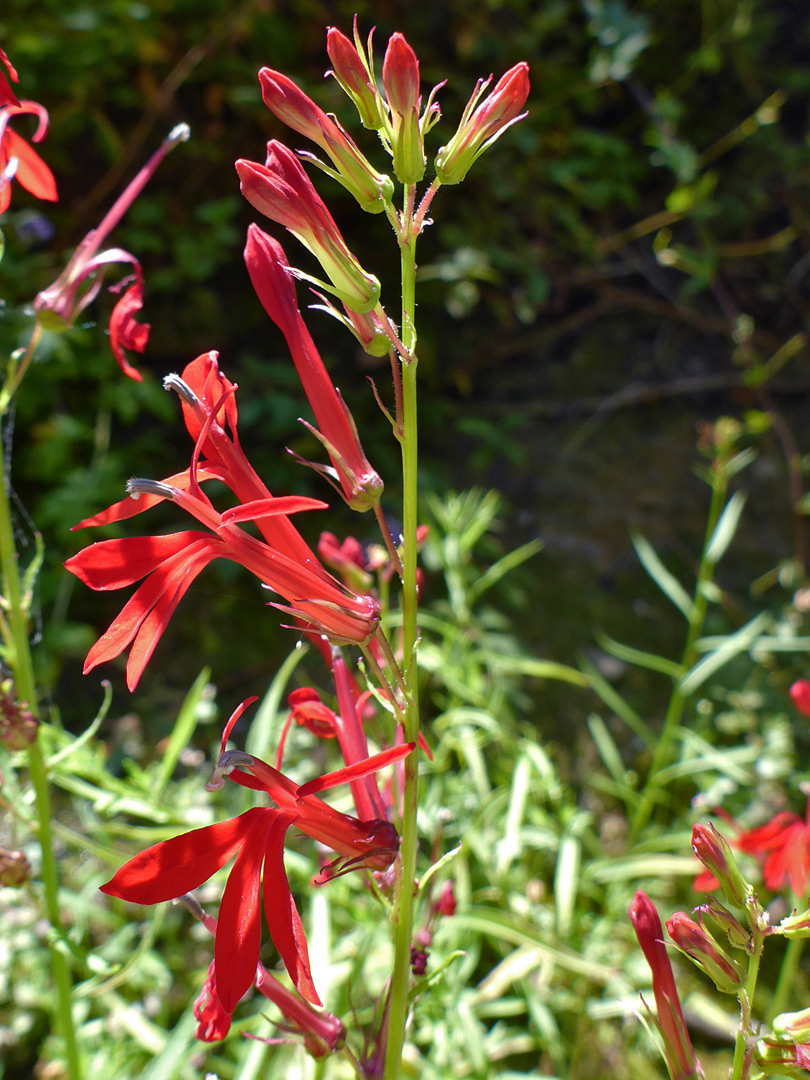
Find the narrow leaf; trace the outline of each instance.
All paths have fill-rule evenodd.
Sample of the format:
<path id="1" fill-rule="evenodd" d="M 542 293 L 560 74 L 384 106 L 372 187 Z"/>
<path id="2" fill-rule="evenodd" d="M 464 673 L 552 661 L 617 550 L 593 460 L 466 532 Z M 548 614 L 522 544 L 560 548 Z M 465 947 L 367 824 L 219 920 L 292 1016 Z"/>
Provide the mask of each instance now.
<path id="1" fill-rule="evenodd" d="M 708 562 L 715 564 L 722 558 L 735 534 L 746 500 L 745 492 L 737 491 L 731 497 L 725 507 L 716 525 L 706 549 L 705 557 Z"/>
<path id="2" fill-rule="evenodd" d="M 641 534 L 635 534 L 631 539 L 642 566 L 661 590 L 682 613 L 687 619 L 691 619 L 692 605 L 692 600 L 686 591 L 674 576 L 664 565 L 650 543 Z"/>

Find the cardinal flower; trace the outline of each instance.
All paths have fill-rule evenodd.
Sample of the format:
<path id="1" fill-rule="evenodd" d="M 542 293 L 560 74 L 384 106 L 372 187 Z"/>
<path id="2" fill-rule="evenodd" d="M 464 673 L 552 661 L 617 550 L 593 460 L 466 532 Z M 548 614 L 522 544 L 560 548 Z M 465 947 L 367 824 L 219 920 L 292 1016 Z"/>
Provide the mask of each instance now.
<path id="1" fill-rule="evenodd" d="M 9 127 L 9 120 L 20 115 L 35 115 L 39 123 L 33 137 L 33 142 L 39 142 L 45 137 L 48 127 L 48 115 L 46 110 L 36 102 L 24 100 L 18 104 L 9 103 L 0 108 L 0 215 L 8 209 L 11 199 L 10 179 L 13 175 L 21 185 L 38 199 L 55 202 L 58 198 L 55 179 L 50 169 L 32 147 Z"/>
<path id="2" fill-rule="evenodd" d="M 247 269 L 262 306 L 284 335 L 304 390 L 319 426 L 317 432 L 311 425 L 305 424 L 324 445 L 333 464 L 330 469 L 314 466 L 329 479 L 336 481 L 345 500 L 352 508 L 364 511 L 379 504 L 384 483 L 365 457 L 352 416 L 332 382 L 298 308 L 295 286 L 285 254 L 280 244 L 256 226 L 250 225 L 244 255 Z"/>
<path id="3" fill-rule="evenodd" d="M 242 785 L 265 792 L 277 806 L 252 808 L 236 818 L 194 830 L 150 847 L 127 862 L 101 890 L 107 894 L 135 903 L 152 904 L 174 899 L 197 888 L 236 855 L 223 895 L 215 938 L 216 993 L 225 1011 L 231 1013 L 256 977 L 261 935 L 261 903 L 272 939 L 298 992 L 310 1002 L 321 1004 L 312 979 L 306 938 L 284 868 L 283 847 L 288 829 L 293 826 L 336 851 L 341 857 L 313 880 L 318 885 L 354 868 L 387 869 L 398 851 L 399 837 L 393 825 L 384 820 L 361 821 L 338 811 L 316 796 L 318 792 L 377 771 L 413 751 L 413 743 L 381 753 L 360 763 L 299 785 L 260 759 L 239 751 L 222 751 L 209 788 L 216 791 L 226 775 Z M 223 748 L 232 728 L 250 701 L 245 701 L 233 713 L 222 737 Z"/>
<path id="4" fill-rule="evenodd" d="M 137 258 L 121 248 L 110 248 L 99 253 L 99 248 L 133 203 L 170 149 L 189 138 L 188 124 L 179 124 L 167 136 L 146 164 L 118 198 L 104 217 L 97 229 L 91 229 L 73 253 L 69 262 L 57 279 L 37 296 L 34 305 L 41 321 L 51 329 L 62 329 L 73 324 L 79 314 L 98 294 L 109 266 L 113 263 L 128 263 L 134 272 L 115 285 L 110 286 L 110 292 L 126 291 L 116 304 L 110 317 L 110 344 L 115 358 L 124 374 L 140 382 L 141 376 L 125 357 L 124 348 L 141 353 L 145 350 L 150 328 L 148 324 L 137 322 L 135 315 L 143 305 L 143 272 Z"/>
<path id="5" fill-rule="evenodd" d="M 182 596 L 205 567 L 217 557 L 240 563 L 289 603 L 278 607 L 296 617 L 305 627 L 324 634 L 336 642 L 365 643 L 377 632 L 380 610 L 374 597 L 353 594 L 327 573 L 288 518 L 290 513 L 327 506 L 318 500 L 294 497 L 273 498 L 250 467 L 235 437 L 236 411 L 232 401 L 236 386 L 220 379 L 215 354 L 208 354 L 189 365 L 188 374 L 199 382 L 201 368 L 209 370 L 198 397 L 191 385 L 174 375 L 166 382 L 183 397 L 188 429 L 197 436 L 190 468 L 163 481 L 134 479 L 127 484 L 131 498 L 142 499 L 143 505 L 119 503 L 76 527 L 119 521 L 164 499 L 172 500 L 210 530 L 109 540 L 95 543 L 68 560 L 65 567 L 93 589 L 105 591 L 126 587 L 147 578 L 88 654 L 84 668 L 85 672 L 129 649 L 127 684 L 133 690 Z M 224 480 L 243 502 L 220 515 L 200 488 L 200 482 L 213 477 Z M 239 527 L 244 521 L 254 521 L 265 539 L 258 539 Z M 219 387 L 222 392 L 215 402 L 205 398 Z M 231 426 L 235 438 L 230 438 L 222 424 Z M 199 458 L 207 455 L 202 467 Z"/>

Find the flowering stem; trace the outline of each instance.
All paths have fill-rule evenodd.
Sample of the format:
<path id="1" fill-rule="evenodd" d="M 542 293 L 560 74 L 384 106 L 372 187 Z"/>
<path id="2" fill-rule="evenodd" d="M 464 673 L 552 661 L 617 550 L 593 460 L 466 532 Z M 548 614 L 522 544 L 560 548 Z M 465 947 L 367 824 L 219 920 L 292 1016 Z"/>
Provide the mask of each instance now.
<path id="1" fill-rule="evenodd" d="M 764 935 L 756 929 L 753 934 L 754 944 L 754 952 L 749 958 L 748 974 L 745 989 L 738 994 L 741 1008 L 741 1018 L 739 1027 L 736 1033 L 734 1055 L 731 1071 L 729 1075 L 729 1080 L 746 1080 L 750 1069 L 750 1062 L 747 1062 L 747 1037 L 751 1029 L 751 1010 L 753 1003 L 761 956 L 764 944 Z"/>
<path id="2" fill-rule="evenodd" d="M 63 1036 L 70 1080 L 81 1080 L 78 1049 L 71 1008 L 72 982 L 65 949 L 59 939 L 64 935 L 59 909 L 57 868 L 53 848 L 50 797 L 45 761 L 39 741 L 35 740 L 28 749 L 30 778 L 34 789 L 39 840 L 41 849 L 41 873 L 46 913 L 54 934 L 49 946 L 55 990 L 54 1013 L 55 1023 Z M 10 501 L 10 477 L 4 449 L 0 440 L 0 569 L 3 581 L 3 596 L 7 612 L 7 662 L 13 673 L 17 698 L 25 703 L 32 714 L 38 716 L 38 697 L 28 635 L 28 618 L 14 537 Z M 36 331 L 17 370 L 23 370 L 33 353 L 39 336 Z M 3 390 L 3 414 L 10 403 Z"/>
<path id="3" fill-rule="evenodd" d="M 408 695 L 404 720 L 405 741 L 417 741 L 419 732 L 418 691 L 416 656 L 417 630 L 417 481 L 418 443 L 414 317 L 415 307 L 415 238 L 410 227 L 415 189 L 410 185 L 406 191 L 406 215 L 401 239 L 402 299 L 402 324 L 403 343 L 411 357 L 410 362 L 403 364 L 403 431 L 401 440 L 403 477 L 403 666 Z M 397 1080 L 400 1072 L 408 1009 L 414 890 L 417 850 L 418 754 L 412 753 L 404 761 L 404 788 L 400 871 L 397 875 L 393 911 L 395 957 L 390 987 L 388 1031 L 384 1080 Z"/>
<path id="4" fill-rule="evenodd" d="M 708 607 L 708 586 L 714 571 L 715 563 L 707 557 L 710 542 L 725 502 L 728 486 L 728 476 L 723 466 L 719 465 L 713 474 L 711 499 L 704 542 L 694 595 L 690 610 L 688 630 L 680 666 L 680 674 L 671 694 L 662 729 L 654 751 L 642 796 L 638 804 L 631 828 L 631 839 L 635 841 L 649 818 L 659 793 L 658 773 L 667 765 L 673 740 L 682 719 L 687 699 L 680 687 L 680 679 L 688 673 L 696 658 L 696 644 L 703 630 Z"/>

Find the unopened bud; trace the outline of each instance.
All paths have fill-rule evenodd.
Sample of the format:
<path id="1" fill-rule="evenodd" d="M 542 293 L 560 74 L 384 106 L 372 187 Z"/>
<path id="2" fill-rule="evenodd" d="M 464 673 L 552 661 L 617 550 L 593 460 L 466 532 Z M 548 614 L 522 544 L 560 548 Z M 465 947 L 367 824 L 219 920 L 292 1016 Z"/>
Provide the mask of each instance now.
<path id="1" fill-rule="evenodd" d="M 773 928 L 773 932 L 778 933 L 788 938 L 806 938 L 810 937 L 810 908 L 800 913 L 795 913 L 782 919 L 780 923 Z"/>
<path id="2" fill-rule="evenodd" d="M 790 687 L 790 696 L 794 705 L 799 712 L 806 717 L 810 717 L 810 682 L 806 679 L 799 679 Z"/>
<path id="3" fill-rule="evenodd" d="M 0 741 L 11 751 L 25 750 L 36 741 L 39 722 L 26 703 L 15 699 L 13 685 L 10 680 L 3 683 L 0 689 Z"/>
<path id="4" fill-rule="evenodd" d="M 30 878 L 32 871 L 31 865 L 22 851 L 17 850 L 13 851 L 0 847 L 0 886 L 19 888 Z"/>
<path id="5" fill-rule="evenodd" d="M 331 26 L 327 31 L 327 52 L 333 65 L 332 73 L 356 107 L 364 127 L 371 130 L 378 130 L 384 128 L 386 123 L 371 66 L 371 33 L 369 37 L 369 49 L 367 55 L 360 41 L 355 19 L 355 45 L 340 31 Z"/>
<path id="6" fill-rule="evenodd" d="M 694 909 L 700 914 L 701 920 L 705 919 L 714 925 L 719 930 L 727 935 L 730 943 L 733 947 L 748 949 L 751 943 L 751 936 L 750 931 L 746 929 L 732 913 L 713 897 L 709 902 Z"/>
<path id="7" fill-rule="evenodd" d="M 677 912 L 666 922 L 666 928 L 675 945 L 711 978 L 720 991 L 734 994 L 742 983 L 742 972 L 736 964 L 719 946 L 709 934 L 683 912 Z"/>
<path id="8" fill-rule="evenodd" d="M 795 1042 L 807 1042 L 810 1038 L 810 1007 L 797 1012 L 779 1014 L 772 1022 L 772 1031 L 775 1036 L 789 1039 Z"/>
<path id="9" fill-rule="evenodd" d="M 396 32 L 390 37 L 384 60 L 382 75 L 387 98 L 391 111 L 392 134 L 391 139 L 394 169 L 397 177 L 404 185 L 420 182 L 425 172 L 425 161 L 422 132 L 419 121 L 419 64 L 414 52 L 401 33 Z"/>
<path id="10" fill-rule="evenodd" d="M 740 907 L 744 906 L 751 892 L 751 888 L 744 879 L 735 861 L 728 843 L 713 825 L 697 823 L 692 829 L 692 847 L 695 855 L 720 883 L 729 902 Z"/>

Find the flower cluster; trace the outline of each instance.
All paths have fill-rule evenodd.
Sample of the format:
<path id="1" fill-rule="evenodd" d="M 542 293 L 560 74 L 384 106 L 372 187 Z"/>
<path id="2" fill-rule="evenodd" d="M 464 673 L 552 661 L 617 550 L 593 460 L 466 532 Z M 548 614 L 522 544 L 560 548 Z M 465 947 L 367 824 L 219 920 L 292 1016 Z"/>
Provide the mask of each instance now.
<path id="1" fill-rule="evenodd" d="M 415 793 L 417 746 L 426 751 L 412 691 L 415 630 L 392 645 L 380 628 L 380 601 L 395 576 L 410 584 L 414 613 L 421 579 L 414 564 L 425 531 L 410 520 L 410 548 L 393 537 L 382 509 L 383 481 L 366 457 L 351 411 L 330 376 L 300 311 L 296 282 L 311 282 L 329 313 L 337 316 L 369 353 L 390 358 L 394 398 L 393 417 L 374 393 L 400 442 L 406 437 L 403 367 L 416 371 L 415 334 L 411 324 L 401 333 L 381 304 L 381 283 L 354 255 L 301 161 L 341 183 L 367 212 L 386 215 L 402 248 L 411 247 L 425 223 L 425 212 L 442 183 L 457 184 L 479 154 L 520 117 L 529 89 L 527 64 L 517 64 L 479 105 L 485 83 L 480 83 L 458 131 L 436 159 L 436 175 L 417 212 L 414 188 L 426 172 L 425 137 L 441 116 L 433 89 L 423 106 L 418 60 L 401 33 L 390 36 L 382 67 L 382 94 L 377 87 L 370 39 L 364 47 L 355 28 L 353 42 L 334 27 L 326 34 L 332 73 L 391 158 L 390 174 L 372 165 L 335 117 L 327 114 L 284 74 L 266 67 L 258 74 L 264 102 L 275 116 L 314 144 L 327 160 L 271 140 L 264 161 L 236 161 L 241 190 L 252 207 L 293 235 L 320 263 L 320 277 L 291 266 L 280 243 L 254 223 L 248 229 L 244 260 L 259 302 L 285 339 L 315 422 L 303 421 L 329 459 L 313 466 L 355 511 L 374 511 L 383 539 L 370 547 L 323 532 L 316 554 L 292 522 L 292 514 L 325 509 L 320 499 L 272 494 L 249 462 L 239 439 L 236 385 L 223 375 L 216 352 L 205 352 L 163 383 L 178 396 L 192 448 L 188 467 L 160 480 L 136 477 L 127 484 L 128 497 L 74 527 L 117 524 L 164 502 L 194 517 L 196 527 L 172 533 L 100 540 L 71 557 L 65 567 L 89 587 L 103 592 L 137 586 L 119 614 L 88 652 L 86 672 L 127 652 L 127 686 L 134 690 L 181 600 L 207 565 L 220 558 L 241 565 L 279 598 L 274 603 L 316 647 L 327 664 L 335 694 L 330 705 L 310 686 L 290 693 L 290 715 L 278 743 L 274 764 L 226 745 L 248 702 L 236 708 L 224 730 L 210 791 L 220 789 L 227 780 L 264 795 L 271 803 L 164 841 L 131 858 L 102 889 L 107 895 L 144 905 L 180 898 L 214 935 L 214 960 L 195 1008 L 200 1039 L 223 1039 L 238 1001 L 252 986 L 275 1003 L 310 1053 L 319 1057 L 343 1045 L 343 1023 L 318 1008 L 306 937 L 284 866 L 284 842 L 292 827 L 337 854 L 312 877 L 313 886 L 360 868 L 376 873 L 378 896 L 396 894 L 410 905 L 415 869 L 415 797 L 410 804 L 410 840 L 396 869 L 408 782 Z M 143 295 L 143 275 L 135 257 L 116 249 L 100 251 L 101 245 L 167 151 L 188 132 L 182 127 L 173 132 L 95 230 L 82 243 L 62 275 L 36 299 L 42 325 L 68 325 L 97 293 L 109 262 L 129 262 L 135 271 L 110 320 L 111 344 L 124 373 L 139 378 L 123 356 L 123 348 L 143 349 L 149 329 L 134 321 Z M 294 725 L 337 746 L 343 762 L 337 770 L 299 785 L 282 771 L 284 749 Z M 405 955 L 404 975 L 424 973 L 434 919 L 455 911 L 455 897 L 449 882 L 405 953 L 399 934 L 396 956 Z M 233 859 L 216 921 L 203 913 L 191 893 Z M 391 1020 L 389 992 L 371 1056 L 362 1056 L 367 1076 L 385 1053 L 390 1021 L 404 1034 L 404 994 L 398 994 L 400 1017 Z M 259 963 L 263 914 L 267 929 L 295 990 L 288 990 Z M 340 783 L 349 786 L 356 814 L 339 812 L 319 796 Z M 202 486 L 218 480 L 232 495 L 228 507 L 218 510 Z M 372 754 L 363 722 L 379 715 L 387 724 Z M 359 647 L 367 663 L 361 675 L 343 653 L 346 646 Z M 405 186 L 401 211 L 394 208 L 395 179 Z M 391 764 L 394 777 L 378 787 L 377 772 Z"/>

